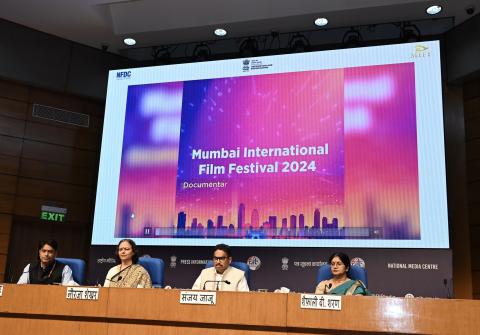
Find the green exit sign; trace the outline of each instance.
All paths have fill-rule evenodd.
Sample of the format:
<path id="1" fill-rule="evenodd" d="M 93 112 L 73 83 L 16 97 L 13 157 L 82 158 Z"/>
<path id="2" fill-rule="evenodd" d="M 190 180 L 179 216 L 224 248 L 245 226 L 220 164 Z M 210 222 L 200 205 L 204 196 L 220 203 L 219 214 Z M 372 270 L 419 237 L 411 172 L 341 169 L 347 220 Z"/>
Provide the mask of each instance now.
<path id="1" fill-rule="evenodd" d="M 66 220 L 67 209 L 65 208 L 56 207 L 50 206 L 46 206 L 42 205 L 41 208 L 40 218 L 45 221 L 58 222 L 64 223 Z"/>

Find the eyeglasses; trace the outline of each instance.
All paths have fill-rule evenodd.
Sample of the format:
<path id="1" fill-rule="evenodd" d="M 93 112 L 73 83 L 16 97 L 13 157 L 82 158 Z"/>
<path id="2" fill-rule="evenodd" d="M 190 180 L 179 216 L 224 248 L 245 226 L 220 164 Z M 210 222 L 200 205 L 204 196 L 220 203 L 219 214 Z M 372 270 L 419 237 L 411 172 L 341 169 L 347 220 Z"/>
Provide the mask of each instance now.
<path id="1" fill-rule="evenodd" d="M 214 255 L 213 260 L 214 261 L 224 261 L 229 257 L 215 257 Z"/>

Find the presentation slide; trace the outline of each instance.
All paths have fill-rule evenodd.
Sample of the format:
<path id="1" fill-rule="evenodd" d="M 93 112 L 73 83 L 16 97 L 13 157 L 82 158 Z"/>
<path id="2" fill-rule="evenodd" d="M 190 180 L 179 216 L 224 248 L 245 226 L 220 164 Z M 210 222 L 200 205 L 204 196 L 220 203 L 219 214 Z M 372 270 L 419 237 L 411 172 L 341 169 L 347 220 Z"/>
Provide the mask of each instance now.
<path id="1" fill-rule="evenodd" d="M 92 244 L 116 244 L 121 238 L 132 238 L 141 245 L 188 245 L 209 246 L 222 242 L 234 246 L 311 247 L 448 248 L 448 230 L 440 59 L 439 41 L 185 64 L 111 71 L 109 77 Z"/>

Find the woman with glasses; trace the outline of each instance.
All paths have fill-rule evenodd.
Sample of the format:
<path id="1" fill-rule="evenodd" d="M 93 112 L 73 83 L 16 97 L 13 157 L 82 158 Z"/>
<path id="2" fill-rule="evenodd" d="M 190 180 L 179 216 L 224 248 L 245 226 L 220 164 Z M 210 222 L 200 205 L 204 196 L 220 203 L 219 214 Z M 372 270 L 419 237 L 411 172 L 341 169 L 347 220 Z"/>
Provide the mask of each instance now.
<path id="1" fill-rule="evenodd" d="M 139 288 L 151 288 L 152 284 L 151 279 L 147 271 L 141 265 L 137 264 L 139 259 L 137 246 L 133 240 L 129 239 L 123 239 L 118 244 L 115 256 L 116 259 L 119 264 L 111 268 L 108 272 L 105 280 L 104 287 L 116 287 Z"/>
<path id="2" fill-rule="evenodd" d="M 332 254 L 329 258 L 329 262 L 332 274 L 332 278 L 327 280 L 322 281 L 316 286 L 315 294 L 324 294 L 347 295 L 370 295 L 364 284 L 359 280 L 351 280 L 347 275 L 350 265 L 350 259 L 346 254 L 339 252 Z"/>

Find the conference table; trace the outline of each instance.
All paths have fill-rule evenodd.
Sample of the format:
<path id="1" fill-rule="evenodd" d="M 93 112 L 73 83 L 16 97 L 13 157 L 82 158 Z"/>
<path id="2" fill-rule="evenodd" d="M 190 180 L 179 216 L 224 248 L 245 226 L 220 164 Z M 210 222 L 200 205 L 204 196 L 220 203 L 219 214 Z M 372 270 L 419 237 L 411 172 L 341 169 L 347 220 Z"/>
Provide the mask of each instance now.
<path id="1" fill-rule="evenodd" d="M 216 303 L 210 305 L 180 304 L 181 290 L 109 288 L 98 288 L 96 300 L 77 300 L 67 299 L 67 287 L 53 286 L 3 284 L 0 300 L 0 333 L 5 334 L 113 334 L 118 335 L 129 334 L 183 334 L 187 335 L 202 334 L 210 335 L 225 334 L 351 334 L 366 333 L 480 334 L 480 301 L 472 300 L 347 296 L 341 298 L 341 310 L 300 309 L 301 293 L 237 292 L 216 292 Z"/>

